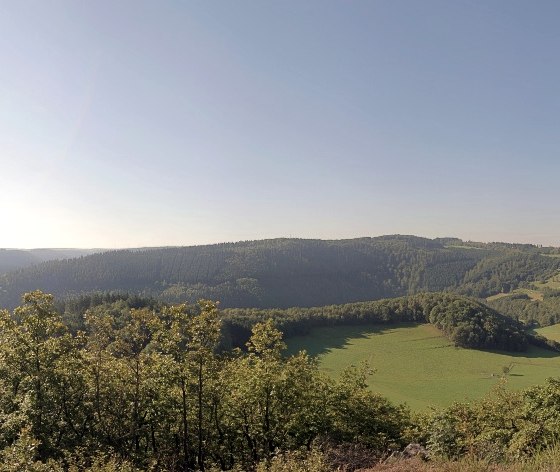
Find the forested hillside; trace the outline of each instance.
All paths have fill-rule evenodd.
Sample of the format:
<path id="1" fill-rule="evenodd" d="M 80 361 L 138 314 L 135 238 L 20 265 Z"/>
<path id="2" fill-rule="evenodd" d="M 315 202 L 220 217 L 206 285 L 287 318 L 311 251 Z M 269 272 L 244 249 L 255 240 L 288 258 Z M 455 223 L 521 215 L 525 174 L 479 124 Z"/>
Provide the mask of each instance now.
<path id="1" fill-rule="evenodd" d="M 10 307 L 17 305 L 21 293 L 37 289 L 53 293 L 58 297 L 100 291 L 124 291 L 144 296 L 153 296 L 169 302 L 193 301 L 203 298 L 220 300 L 223 307 L 260 307 L 315 306 L 392 297 L 425 291 L 453 290 L 470 296 L 481 297 L 515 288 L 534 281 L 544 280 L 560 268 L 560 257 L 549 257 L 548 250 L 529 245 L 465 243 L 451 238 L 433 240 L 412 236 L 395 236 L 333 241 L 294 239 L 280 239 L 200 246 L 111 251 L 75 259 L 48 262 L 0 276 L 0 305 Z"/>
<path id="2" fill-rule="evenodd" d="M 531 300 L 527 295 L 521 294 L 514 294 L 496 299 L 488 302 L 489 306 L 510 317 L 532 324 L 539 326 L 545 326 L 560 323 L 560 291 L 544 293 L 542 300 Z"/>
<path id="3" fill-rule="evenodd" d="M 21 268 L 28 267 L 41 261 L 36 258 L 33 254 L 28 251 L 20 250 L 16 250 L 0 249 L 0 273 L 3 273 Z"/>
<path id="4" fill-rule="evenodd" d="M 50 260 L 56 260 L 74 258 L 92 254 L 101 251 L 97 249 L 30 249 L 26 250 L 20 249 L 0 249 L 0 274 L 15 270 L 24 268 Z"/>
<path id="5" fill-rule="evenodd" d="M 545 281 L 555 275 L 560 267 L 560 259 L 548 257 L 533 251 L 520 252 L 516 251 L 506 251 L 483 258 L 474 268 L 466 273 L 459 290 L 462 294 L 484 298 L 497 293 L 507 293 L 516 288 L 522 286 L 528 282 Z"/>

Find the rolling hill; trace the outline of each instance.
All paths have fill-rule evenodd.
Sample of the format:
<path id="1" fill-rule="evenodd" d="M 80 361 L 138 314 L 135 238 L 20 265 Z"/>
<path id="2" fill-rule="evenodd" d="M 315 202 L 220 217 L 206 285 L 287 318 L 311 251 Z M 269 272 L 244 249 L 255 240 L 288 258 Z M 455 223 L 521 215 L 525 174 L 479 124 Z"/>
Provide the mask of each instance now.
<path id="1" fill-rule="evenodd" d="M 105 251 L 102 249 L 52 249 L 46 248 L 44 249 L 0 249 L 0 274 L 32 266 L 47 261 L 75 258 Z"/>
<path id="2" fill-rule="evenodd" d="M 316 306 L 393 297 L 425 291 L 450 290 L 473 297 L 484 297 L 498 292 L 511 290 L 535 281 L 546 280 L 560 269 L 560 258 L 547 256 L 556 250 L 529 245 L 465 243 L 453 238 L 430 239 L 413 236 L 392 235 L 379 237 L 341 240 L 279 239 L 187 247 L 175 247 L 111 251 L 72 259 L 48 261 L 0 276 L 0 306 L 11 307 L 16 306 L 22 293 L 36 289 L 52 293 L 60 298 L 80 294 L 103 291 L 123 291 L 144 296 L 152 296 L 170 302 L 208 298 L 220 301 L 223 307 L 261 307 Z"/>

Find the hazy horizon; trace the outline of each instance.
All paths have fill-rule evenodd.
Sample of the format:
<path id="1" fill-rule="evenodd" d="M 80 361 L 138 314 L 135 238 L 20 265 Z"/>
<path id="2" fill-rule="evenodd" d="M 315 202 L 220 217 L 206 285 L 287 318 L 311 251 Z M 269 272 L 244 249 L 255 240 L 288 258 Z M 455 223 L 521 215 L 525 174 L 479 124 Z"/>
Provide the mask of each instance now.
<path id="1" fill-rule="evenodd" d="M 0 3 L 0 124 L 1 248 L 126 248 L 193 245 L 283 237 L 338 239 L 388 234 L 455 235 L 463 240 L 518 242 L 560 247 L 560 153 L 560 58 L 559 2 L 545 0 L 536 4 L 520 1 L 343 2 L 326 0 L 303 2 L 143 2 L 8 1 Z"/>
<path id="2" fill-rule="evenodd" d="M 170 247 L 181 247 L 200 246 L 222 244 L 233 244 L 251 241 L 285 239 L 301 239 L 331 241 L 345 240 L 350 239 L 373 238 L 392 236 L 413 236 L 423 238 L 432 239 L 457 238 L 466 243 L 472 242 L 481 243 L 527 244 L 540 245 L 544 247 L 560 247 L 553 245 L 546 245 L 539 243 L 523 241 L 487 240 L 481 240 L 467 239 L 452 235 L 431 237 L 417 234 L 405 234 L 395 233 L 393 234 L 364 235 L 346 238 L 317 238 L 292 236 L 280 236 L 268 238 L 251 239 L 223 241 L 219 240 L 210 242 L 191 244 L 166 244 L 150 246 L 125 246 L 103 247 L 0 247 L 0 250 L 22 250 L 26 251 L 33 250 L 116 250 L 139 249 L 146 249 Z"/>

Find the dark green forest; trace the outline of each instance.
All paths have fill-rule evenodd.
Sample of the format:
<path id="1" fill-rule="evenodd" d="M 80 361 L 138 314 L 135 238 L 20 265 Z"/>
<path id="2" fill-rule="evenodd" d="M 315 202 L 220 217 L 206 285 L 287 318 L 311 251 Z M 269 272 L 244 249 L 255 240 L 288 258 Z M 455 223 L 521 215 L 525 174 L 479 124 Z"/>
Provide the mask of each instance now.
<path id="1" fill-rule="evenodd" d="M 472 297 L 480 298 L 524 286 L 534 281 L 546 280 L 560 270 L 560 257 L 548 257 L 556 250 L 529 245 L 468 243 L 452 238 L 432 239 L 397 235 L 332 241 L 296 239 L 280 239 L 188 247 L 178 247 L 112 251 L 73 259 L 50 261 L 0 275 L 0 305 L 12 308 L 18 304 L 21 293 L 39 289 L 63 298 L 94 292 L 120 291 L 173 303 L 202 299 L 220 300 L 222 307 L 288 308 L 292 306 L 309 307 L 395 297 L 427 291 L 452 291 Z"/>
<path id="2" fill-rule="evenodd" d="M 536 326 L 545 326 L 560 323 L 560 291 L 556 290 L 552 291 L 544 292 L 542 300 L 530 300 L 528 296 L 524 294 L 514 294 L 501 298 L 490 301 L 487 304 L 500 312 L 508 316 Z"/>

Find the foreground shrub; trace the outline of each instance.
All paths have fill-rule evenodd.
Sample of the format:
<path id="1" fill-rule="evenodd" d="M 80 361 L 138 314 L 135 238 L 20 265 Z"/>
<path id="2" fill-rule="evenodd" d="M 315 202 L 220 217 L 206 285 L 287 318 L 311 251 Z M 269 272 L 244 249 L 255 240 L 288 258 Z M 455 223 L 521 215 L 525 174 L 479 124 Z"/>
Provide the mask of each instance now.
<path id="1" fill-rule="evenodd" d="M 314 448 L 312 451 L 294 451 L 276 454 L 271 460 L 259 463 L 256 468 L 256 472 L 329 472 L 333 470 L 328 464 L 324 454 Z"/>
<path id="2" fill-rule="evenodd" d="M 501 462 L 528 458 L 559 443 L 560 439 L 560 379 L 548 379 L 544 385 L 534 386 L 522 392 L 512 392 L 506 389 L 505 380 L 480 401 L 475 403 L 456 403 L 446 409 L 433 413 L 424 426 L 427 445 L 431 452 L 448 458 L 455 459 L 468 454 L 474 457 L 483 458 L 492 462 Z"/>

